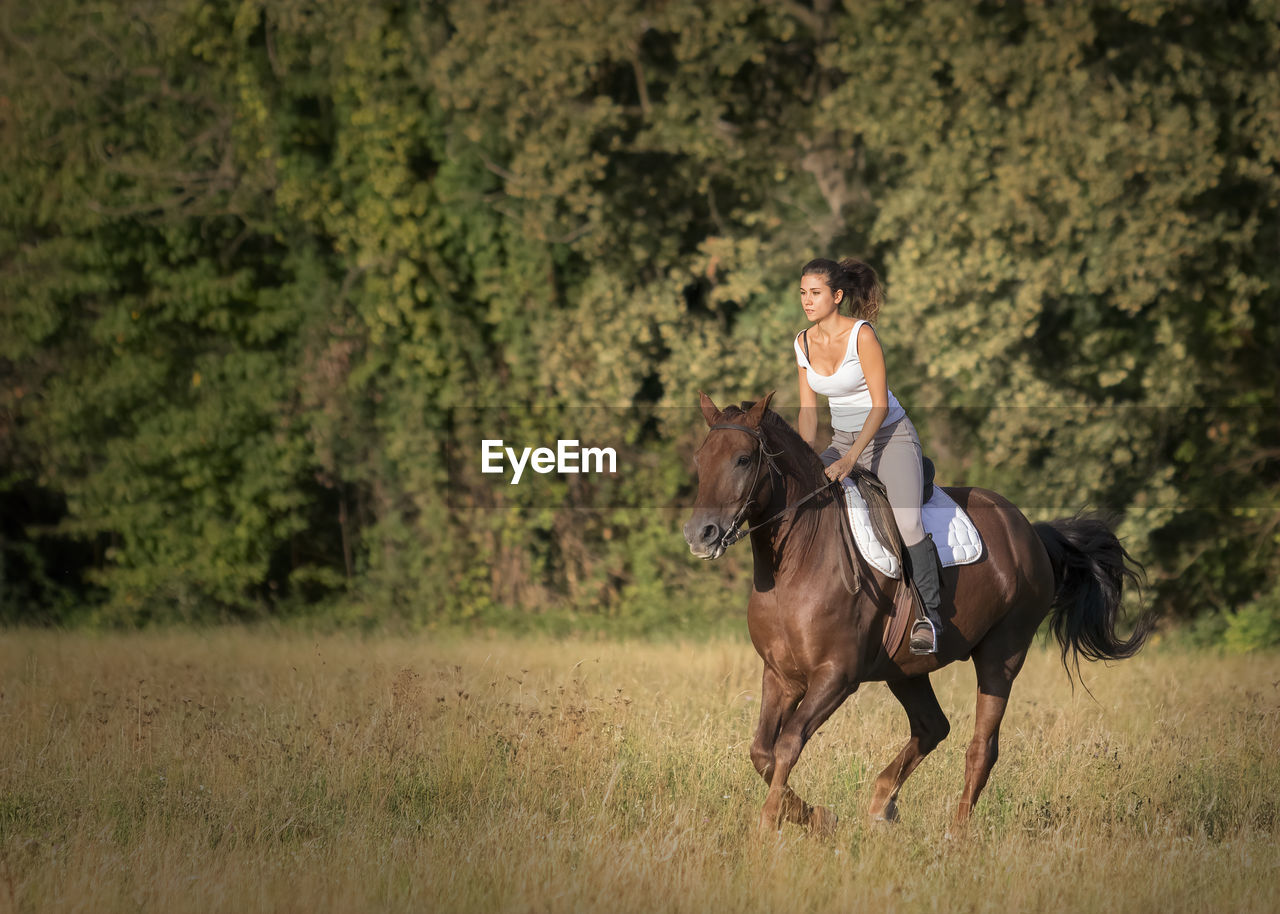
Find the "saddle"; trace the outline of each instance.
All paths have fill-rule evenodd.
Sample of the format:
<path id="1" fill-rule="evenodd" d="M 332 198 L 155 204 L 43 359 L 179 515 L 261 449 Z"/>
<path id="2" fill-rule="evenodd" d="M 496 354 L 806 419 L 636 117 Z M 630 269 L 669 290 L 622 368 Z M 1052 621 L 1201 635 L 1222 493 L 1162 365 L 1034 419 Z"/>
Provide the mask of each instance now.
<path id="1" fill-rule="evenodd" d="M 906 553 L 891 515 L 883 485 L 873 474 L 867 473 L 859 479 L 848 477 L 843 485 L 849 521 L 856 547 L 868 563 L 887 577 L 898 581 L 894 595 L 894 607 L 890 622 L 884 629 L 883 651 L 889 658 L 895 654 L 915 612 L 915 592 L 908 569 L 903 567 Z M 975 525 L 962 508 L 940 487 L 935 486 L 935 466 L 930 458 L 923 458 L 922 519 L 926 532 L 932 536 L 942 567 L 977 562 L 984 553 L 984 546 Z M 868 500 L 878 503 L 874 518 Z"/>
<path id="2" fill-rule="evenodd" d="M 887 577 L 895 579 L 902 577 L 902 555 L 904 551 L 892 517 L 883 506 L 877 511 L 878 519 L 874 519 L 867 498 L 884 502 L 888 500 L 878 479 L 868 473 L 860 483 L 852 477 L 845 479 L 844 490 L 848 517 L 859 552 L 868 563 Z M 940 487 L 933 484 L 932 462 L 929 462 L 922 511 L 922 521 L 926 532 L 931 534 L 943 567 L 974 563 L 983 555 L 983 544 L 976 527 L 963 509 Z M 860 487 L 868 487 L 865 495 Z"/>

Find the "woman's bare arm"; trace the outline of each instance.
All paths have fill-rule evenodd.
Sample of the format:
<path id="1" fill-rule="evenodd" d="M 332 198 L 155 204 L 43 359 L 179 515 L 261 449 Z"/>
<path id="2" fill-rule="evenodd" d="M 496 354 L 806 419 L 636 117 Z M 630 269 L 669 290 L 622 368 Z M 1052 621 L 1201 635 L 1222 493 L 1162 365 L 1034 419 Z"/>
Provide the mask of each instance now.
<path id="1" fill-rule="evenodd" d="M 870 324 L 864 324 L 859 330 L 856 345 L 858 355 L 872 403 L 860 434 L 844 456 L 827 468 L 827 476 L 832 479 L 843 478 L 850 473 L 858 458 L 874 437 L 888 413 L 888 391 L 885 362 L 882 348 Z"/>
<path id="2" fill-rule="evenodd" d="M 817 396 L 807 382 L 807 369 L 802 366 L 798 368 L 798 376 L 800 407 L 797 425 L 797 429 L 800 435 L 811 448 L 815 448 L 817 433 Z"/>

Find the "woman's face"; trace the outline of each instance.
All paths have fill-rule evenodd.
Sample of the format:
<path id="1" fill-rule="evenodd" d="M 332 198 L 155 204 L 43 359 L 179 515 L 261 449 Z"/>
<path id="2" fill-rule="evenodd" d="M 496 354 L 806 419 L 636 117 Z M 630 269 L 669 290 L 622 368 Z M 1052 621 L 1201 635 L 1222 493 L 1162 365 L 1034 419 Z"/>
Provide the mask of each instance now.
<path id="1" fill-rule="evenodd" d="M 832 293 L 825 277 L 817 274 L 808 274 L 801 278 L 801 303 L 807 318 L 813 322 L 819 321 L 836 311 L 843 296 L 843 292 Z"/>

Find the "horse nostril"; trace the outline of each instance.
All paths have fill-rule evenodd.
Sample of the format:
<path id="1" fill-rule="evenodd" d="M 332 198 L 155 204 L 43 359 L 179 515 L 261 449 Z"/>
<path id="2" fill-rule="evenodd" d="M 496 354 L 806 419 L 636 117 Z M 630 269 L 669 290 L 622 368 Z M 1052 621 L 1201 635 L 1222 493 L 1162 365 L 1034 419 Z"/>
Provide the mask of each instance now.
<path id="1" fill-rule="evenodd" d="M 707 524 L 702 531 L 703 541 L 709 543 L 717 539 L 719 534 L 719 528 L 713 524 Z"/>

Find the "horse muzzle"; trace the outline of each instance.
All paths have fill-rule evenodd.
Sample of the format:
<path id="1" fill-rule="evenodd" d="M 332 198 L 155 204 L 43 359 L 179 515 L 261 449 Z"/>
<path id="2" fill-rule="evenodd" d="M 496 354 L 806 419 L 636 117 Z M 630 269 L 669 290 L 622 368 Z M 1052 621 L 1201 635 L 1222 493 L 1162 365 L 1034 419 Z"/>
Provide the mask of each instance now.
<path id="1" fill-rule="evenodd" d="M 713 560 L 719 557 L 726 551 L 729 529 L 718 524 L 695 517 L 684 525 L 683 532 L 692 554 L 705 560 Z"/>

